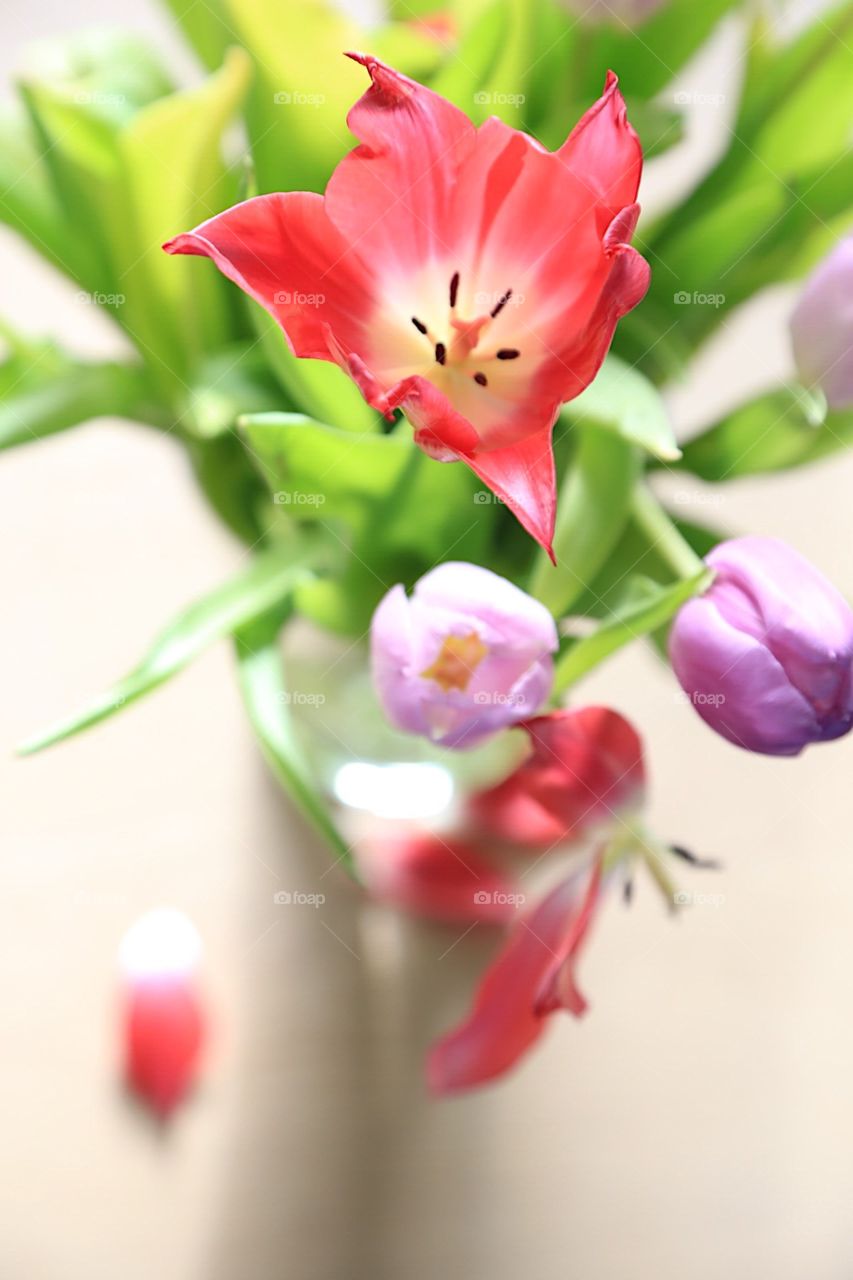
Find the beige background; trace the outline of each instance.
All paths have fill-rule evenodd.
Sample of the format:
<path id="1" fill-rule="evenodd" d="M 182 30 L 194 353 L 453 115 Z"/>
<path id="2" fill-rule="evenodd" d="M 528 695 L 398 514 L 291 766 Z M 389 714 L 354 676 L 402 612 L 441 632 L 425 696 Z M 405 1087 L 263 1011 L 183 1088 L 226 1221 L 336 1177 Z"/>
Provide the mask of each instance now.
<path id="1" fill-rule="evenodd" d="M 101 423 L 0 459 L 3 831 L 0 1007 L 3 1012 L 0 1273 L 6 1280 L 432 1280 L 439 1277 L 560 1279 L 848 1280 L 853 1270 L 853 882 L 849 830 L 853 738 L 783 763 L 750 757 L 715 739 L 677 698 L 669 675 L 644 651 L 626 653 L 588 687 L 644 726 L 653 777 L 651 818 L 658 831 L 726 860 L 717 878 L 683 875 L 684 887 L 724 894 L 722 906 L 695 907 L 673 922 L 645 886 L 630 912 L 614 901 L 603 917 L 583 970 L 593 1010 L 582 1025 L 563 1020 L 515 1077 L 473 1098 L 438 1105 L 424 1098 L 419 1069 L 425 1044 L 463 1008 L 488 940 L 409 924 L 357 906 L 347 885 L 326 876 L 324 910 L 276 908 L 276 889 L 315 889 L 328 861 L 268 781 L 242 718 L 226 645 L 209 652 L 173 684 L 104 727 L 37 760 L 14 762 L 11 746 L 130 667 L 162 621 L 237 565 L 242 554 L 206 511 L 171 441 L 123 424 Z M 204 934 L 215 1039 L 201 1091 L 166 1138 L 124 1099 L 115 1077 L 114 964 L 119 937 L 140 911 L 164 901 L 189 910 Z M 800 474 L 731 486 L 713 495 L 667 476 L 667 492 L 692 515 L 789 538 L 853 596 L 849 455 Z M 787 366 L 783 295 L 729 326 L 692 383 L 672 398 L 679 430 L 687 431 L 710 405 Z M 0 243 L 5 310 L 33 332 L 51 331 L 91 353 L 112 349 L 106 324 L 7 236 Z M 95 0 L 69 8 L 44 1 L 3 14 L 0 48 L 7 63 L 19 41 L 99 15 Z M 695 113 L 691 155 L 667 158 L 648 195 L 658 199 L 712 143 L 721 123 L 710 108 Z M 736 69 L 729 44 L 687 83 L 714 92 Z M 140 0 L 121 15 L 143 29 L 162 30 L 159 14 Z"/>

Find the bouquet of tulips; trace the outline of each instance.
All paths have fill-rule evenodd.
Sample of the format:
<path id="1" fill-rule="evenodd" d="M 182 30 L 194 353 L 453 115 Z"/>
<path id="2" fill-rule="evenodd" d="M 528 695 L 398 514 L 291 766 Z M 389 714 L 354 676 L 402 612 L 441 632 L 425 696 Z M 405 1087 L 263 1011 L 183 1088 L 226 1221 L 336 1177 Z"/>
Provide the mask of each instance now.
<path id="1" fill-rule="evenodd" d="M 263 751 L 284 788 L 366 893 L 399 907 L 462 925 L 483 921 L 506 932 L 465 1018 L 432 1048 L 429 1085 L 442 1095 L 478 1085 L 511 1069 L 559 1010 L 582 1014 L 577 959 L 607 892 L 645 867 L 672 906 L 674 858 L 701 861 L 648 830 L 642 819 L 646 760 L 638 731 L 613 708 L 585 705 L 574 686 L 626 644 L 649 640 L 671 664 L 686 706 L 738 749 L 785 757 L 845 734 L 853 724 L 853 612 L 819 570 L 775 538 L 738 536 L 677 518 L 654 496 L 654 471 L 676 469 L 713 484 L 807 464 L 847 445 L 853 427 L 853 109 L 853 3 L 847 1 L 799 26 L 737 0 L 456 0 L 396 5 L 381 25 L 365 29 L 323 0 L 215 0 L 195 7 L 169 0 L 208 77 L 180 89 L 153 52 L 122 33 L 95 32 L 34 51 L 19 80 L 20 107 L 2 120 L 0 217 L 112 318 L 127 339 L 125 359 L 90 363 L 6 326 L 0 389 L 0 443 L 17 446 L 105 414 L 146 424 L 184 448 L 209 503 L 246 547 L 242 571 L 172 621 L 133 671 L 77 714 L 23 744 L 32 753 L 108 718 L 171 677 L 212 641 L 230 636 L 246 707 Z M 379 722 L 393 728 L 396 758 L 461 763 L 462 792 L 441 822 L 347 829 L 313 754 L 288 663 L 290 638 L 308 627 L 340 637 L 371 677 L 371 712 L 347 728 L 346 755 L 370 758 Z M 791 316 L 792 373 L 680 442 L 663 395 L 735 310 L 769 286 L 808 277 Z M 691 104 L 684 69 L 724 22 L 739 44 L 742 79 L 721 150 L 686 192 L 643 219 L 638 201 L 643 163 L 678 145 Z M 322 718 L 334 727 L 337 707 L 326 699 Z"/>

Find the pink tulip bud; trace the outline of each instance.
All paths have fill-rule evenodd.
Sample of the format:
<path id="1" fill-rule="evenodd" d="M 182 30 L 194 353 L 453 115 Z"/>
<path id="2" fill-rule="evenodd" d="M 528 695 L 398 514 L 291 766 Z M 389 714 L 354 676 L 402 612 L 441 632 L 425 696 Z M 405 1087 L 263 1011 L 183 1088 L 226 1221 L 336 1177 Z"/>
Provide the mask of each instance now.
<path id="1" fill-rule="evenodd" d="M 174 908 L 161 908 L 145 914 L 133 925 L 122 942 L 120 961 L 125 980 L 124 1017 L 125 1074 L 129 1085 L 162 1119 L 167 1119 L 192 1086 L 204 1037 L 204 1020 L 197 984 L 197 968 L 201 952 L 200 937 L 189 919 Z"/>
<path id="2" fill-rule="evenodd" d="M 526 719 L 537 712 L 550 691 L 553 677 L 552 654 L 558 646 L 557 630 L 549 610 L 508 581 L 480 566 L 448 561 L 419 580 L 410 599 L 400 584 L 391 589 L 378 606 L 372 621 L 371 644 L 373 677 L 378 697 L 390 722 L 399 729 L 426 737 L 449 748 L 468 749 L 500 729 Z"/>
<path id="3" fill-rule="evenodd" d="M 794 355 L 800 379 L 809 387 L 818 386 L 823 392 L 830 409 L 841 410 L 853 407 L 853 236 L 840 241 L 810 276 L 801 294 L 791 319 L 791 333 Z"/>
<path id="4" fill-rule="evenodd" d="M 767 537 L 745 537 L 721 543 L 706 559 L 716 576 L 706 594 L 687 603 L 678 614 L 670 636 L 670 656 L 676 676 L 701 717 L 726 739 L 751 751 L 774 755 L 796 755 L 809 743 L 839 738 L 853 726 L 853 689 L 850 682 L 853 657 L 853 612 L 837 590 L 804 558 L 781 541 Z"/>

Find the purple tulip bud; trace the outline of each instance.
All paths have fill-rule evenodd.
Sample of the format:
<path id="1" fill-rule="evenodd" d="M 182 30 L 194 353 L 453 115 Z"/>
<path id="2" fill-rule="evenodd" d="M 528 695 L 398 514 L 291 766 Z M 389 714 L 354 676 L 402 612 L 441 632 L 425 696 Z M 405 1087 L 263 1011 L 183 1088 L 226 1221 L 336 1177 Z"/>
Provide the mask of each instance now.
<path id="1" fill-rule="evenodd" d="M 419 580 L 410 599 L 400 584 L 392 588 L 377 607 L 372 621 L 371 644 L 373 678 L 378 697 L 390 722 L 398 729 L 425 736 L 446 747 L 468 749 L 496 731 L 534 715 L 549 694 L 553 678 L 552 654 L 559 644 L 555 623 L 547 608 L 502 577 L 474 564 L 452 562 L 441 565 Z"/>
<path id="2" fill-rule="evenodd" d="M 749 750 L 774 755 L 796 755 L 809 743 L 834 739 L 848 732 L 853 724 L 853 612 L 837 590 L 797 552 L 776 538 L 753 536 L 723 542 L 706 559 L 716 576 L 706 594 L 687 603 L 677 615 L 670 637 L 670 656 L 676 676 L 702 718 L 726 739 Z"/>
<path id="3" fill-rule="evenodd" d="M 839 410 L 853 407 L 853 236 L 840 241 L 815 270 L 805 285 L 791 318 L 791 335 L 795 360 L 801 381 L 809 387 L 820 386 L 830 409 Z"/>

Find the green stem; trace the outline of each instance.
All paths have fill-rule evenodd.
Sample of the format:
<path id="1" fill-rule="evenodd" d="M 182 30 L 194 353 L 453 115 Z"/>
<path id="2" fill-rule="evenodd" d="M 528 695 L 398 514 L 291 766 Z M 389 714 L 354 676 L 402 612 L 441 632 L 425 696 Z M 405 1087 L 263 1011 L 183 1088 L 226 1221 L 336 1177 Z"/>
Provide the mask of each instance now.
<path id="1" fill-rule="evenodd" d="M 393 523 L 399 514 L 406 506 L 411 496 L 419 474 L 427 456 L 422 449 L 412 442 L 409 452 L 393 486 L 375 507 L 371 516 L 371 526 L 378 538 L 384 537 L 386 527 Z"/>
<path id="2" fill-rule="evenodd" d="M 705 565 L 643 482 L 639 482 L 635 488 L 631 506 L 631 512 L 635 523 L 646 536 L 651 546 L 664 557 L 678 577 L 691 577 L 703 571 Z"/>

